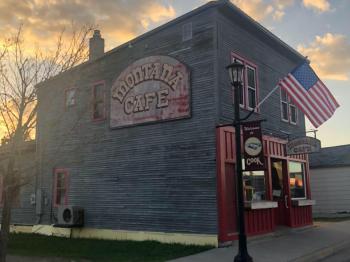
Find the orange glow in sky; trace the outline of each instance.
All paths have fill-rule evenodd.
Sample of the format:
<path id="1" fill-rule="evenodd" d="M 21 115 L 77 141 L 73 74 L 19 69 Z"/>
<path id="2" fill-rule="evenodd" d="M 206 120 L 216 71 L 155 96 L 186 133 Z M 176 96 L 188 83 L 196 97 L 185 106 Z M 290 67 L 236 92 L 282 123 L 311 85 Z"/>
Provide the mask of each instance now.
<path id="1" fill-rule="evenodd" d="M 350 10 L 350 0 L 230 0 L 236 5 L 284 41 L 309 58 L 314 69 L 329 88 L 341 105 L 332 118 L 319 128 L 318 136 L 322 142 L 323 146 L 329 146 L 343 144 L 350 144 L 350 121 L 347 121 L 350 110 L 350 104 L 347 99 L 350 95 L 350 28 L 347 23 Z M 94 0 L 77 1 L 73 0 L 61 1 L 51 0 L 18 1 L 6 0 L 0 0 L 0 36 L 1 36 L 8 37 L 16 32 L 19 25 L 23 25 L 24 37 L 29 53 L 38 47 L 47 51 L 54 47 L 57 36 L 64 26 L 68 31 L 71 27 L 72 22 L 78 26 L 86 24 L 94 24 L 100 29 L 105 40 L 107 51 L 134 38 L 139 35 L 195 8 L 207 2 L 206 0 L 146 0 L 138 1 L 106 0 L 102 1 Z M 312 127 L 307 121 L 307 129 Z"/>

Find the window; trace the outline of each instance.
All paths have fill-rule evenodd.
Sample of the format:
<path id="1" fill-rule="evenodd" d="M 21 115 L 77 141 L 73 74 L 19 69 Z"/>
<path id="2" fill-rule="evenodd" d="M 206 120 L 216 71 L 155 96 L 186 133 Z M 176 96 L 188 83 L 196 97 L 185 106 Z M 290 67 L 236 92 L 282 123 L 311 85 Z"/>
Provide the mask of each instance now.
<path id="1" fill-rule="evenodd" d="M 93 120 L 104 120 L 105 118 L 105 86 L 104 82 L 102 82 L 95 84 L 93 87 Z"/>
<path id="2" fill-rule="evenodd" d="M 76 88 L 69 88 L 71 89 L 67 89 L 65 93 L 65 104 L 66 108 L 68 108 L 74 106 L 76 103 Z"/>
<path id="3" fill-rule="evenodd" d="M 192 39 L 192 23 L 190 22 L 191 23 L 187 23 L 183 25 L 182 30 L 182 40 L 185 41 Z"/>
<path id="4" fill-rule="evenodd" d="M 255 201 L 264 200 L 266 199 L 265 180 L 265 175 L 264 171 L 245 171 L 247 172 L 243 172 L 244 190 L 245 201 Z"/>
<path id="5" fill-rule="evenodd" d="M 245 109 L 251 110 L 252 109 L 257 105 L 258 95 L 257 74 L 257 67 L 252 63 L 244 59 L 237 55 L 233 54 L 233 61 L 235 58 L 237 62 L 241 63 L 245 66 L 244 69 L 243 83 L 242 88 L 240 91 L 240 106 Z"/>
<path id="6" fill-rule="evenodd" d="M 256 105 L 256 79 L 255 74 L 256 76 L 255 68 L 253 68 L 249 66 L 246 67 L 247 73 L 247 92 L 248 102 L 247 100 L 248 105 L 247 107 L 251 109 L 253 109 Z"/>
<path id="7" fill-rule="evenodd" d="M 68 203 L 68 172 L 64 170 L 60 169 L 56 169 L 55 171 L 54 178 L 54 206 L 65 205 L 69 204 Z"/>
<path id="8" fill-rule="evenodd" d="M 245 201 L 253 201 L 266 200 L 266 196 L 265 177 L 265 172 L 263 171 L 243 171 L 243 175 L 244 195 Z M 242 160 L 242 170 L 246 169 L 245 168 L 245 162 L 243 158 Z"/>
<path id="9" fill-rule="evenodd" d="M 297 199 L 300 198 L 306 198 L 305 181 L 305 172 L 304 165 L 303 163 L 295 162 L 289 162 L 289 181 L 291 194 L 291 198 Z"/>
<path id="10" fill-rule="evenodd" d="M 285 90 L 281 89 L 280 93 L 281 95 L 281 117 L 283 121 L 288 122 L 292 124 L 297 124 L 298 118 L 298 111 L 295 104 L 294 103 L 287 94 Z"/>

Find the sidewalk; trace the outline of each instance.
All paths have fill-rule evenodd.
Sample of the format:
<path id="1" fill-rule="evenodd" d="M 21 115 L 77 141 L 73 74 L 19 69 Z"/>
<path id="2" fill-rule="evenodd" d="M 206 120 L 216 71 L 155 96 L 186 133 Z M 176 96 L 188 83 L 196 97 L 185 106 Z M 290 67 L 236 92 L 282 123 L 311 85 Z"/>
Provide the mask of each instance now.
<path id="1" fill-rule="evenodd" d="M 319 260 L 335 253 L 340 250 L 350 246 L 350 221 L 338 222 L 316 223 L 314 227 L 307 228 L 299 230 L 291 230 L 283 233 L 251 240 L 248 240 L 248 250 L 254 261 L 255 262 L 263 262 L 268 261 L 285 262 L 289 261 L 298 262 L 310 262 Z M 170 261 L 172 262 L 232 262 L 234 257 L 237 253 L 238 242 L 235 242 L 233 247 L 219 248 L 214 249 L 198 254 Z"/>

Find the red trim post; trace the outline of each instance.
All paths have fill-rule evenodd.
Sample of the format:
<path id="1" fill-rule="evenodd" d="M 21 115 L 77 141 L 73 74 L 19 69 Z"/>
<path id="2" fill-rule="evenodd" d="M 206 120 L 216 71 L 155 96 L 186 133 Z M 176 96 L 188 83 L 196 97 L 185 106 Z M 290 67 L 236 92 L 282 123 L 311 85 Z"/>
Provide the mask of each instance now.
<path id="1" fill-rule="evenodd" d="M 311 199 L 312 195 L 311 194 L 310 175 L 309 161 L 309 157 L 306 153 L 305 158 L 306 158 L 305 169 L 306 182 L 307 198 L 310 199 Z"/>
<path id="2" fill-rule="evenodd" d="M 216 157 L 217 161 L 216 165 L 217 169 L 217 195 L 218 217 L 218 223 L 219 223 L 218 227 L 219 233 L 218 238 L 219 242 L 223 242 L 225 241 L 224 237 L 226 226 L 226 220 L 224 214 L 223 216 L 223 212 L 225 209 L 225 202 L 223 198 L 224 194 L 223 177 L 222 178 L 223 173 L 222 158 L 222 146 L 221 129 L 217 127 L 216 132 Z"/>

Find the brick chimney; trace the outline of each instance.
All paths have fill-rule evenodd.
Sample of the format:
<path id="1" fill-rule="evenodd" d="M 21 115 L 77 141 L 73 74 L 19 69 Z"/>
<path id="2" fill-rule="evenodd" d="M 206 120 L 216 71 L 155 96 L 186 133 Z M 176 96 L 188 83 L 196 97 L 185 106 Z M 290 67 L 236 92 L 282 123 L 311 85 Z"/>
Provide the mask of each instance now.
<path id="1" fill-rule="evenodd" d="M 94 30 L 94 32 L 93 37 L 89 39 L 89 60 L 91 61 L 96 59 L 100 57 L 104 54 L 104 40 L 105 39 L 101 38 L 100 30 Z"/>

